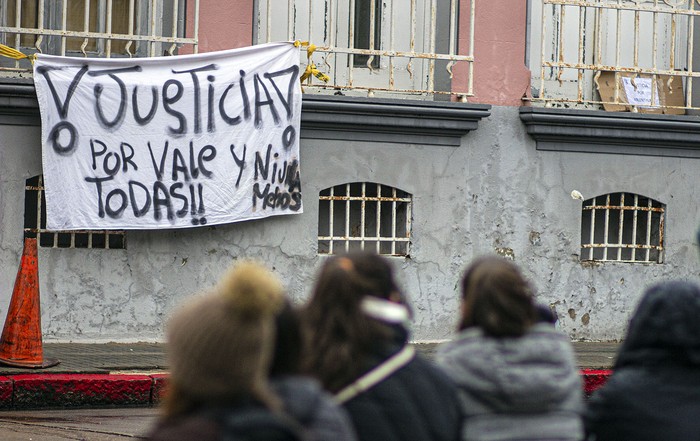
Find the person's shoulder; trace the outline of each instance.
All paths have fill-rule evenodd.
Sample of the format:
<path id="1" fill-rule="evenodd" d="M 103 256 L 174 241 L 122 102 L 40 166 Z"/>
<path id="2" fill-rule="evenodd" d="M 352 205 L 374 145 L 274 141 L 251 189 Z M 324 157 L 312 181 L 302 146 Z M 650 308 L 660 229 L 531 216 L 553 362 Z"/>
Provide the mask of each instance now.
<path id="1" fill-rule="evenodd" d="M 274 391 L 282 398 L 289 396 L 306 398 L 306 399 L 319 396 L 324 393 L 324 392 L 319 381 L 311 377 L 299 375 L 286 375 L 284 376 L 273 377 L 271 380 L 271 385 Z"/>
<path id="2" fill-rule="evenodd" d="M 493 342 L 493 338 L 486 336 L 480 328 L 472 327 L 459 332 L 452 340 L 442 343 L 437 347 L 435 355 L 435 362 L 441 366 L 463 360 L 465 358 L 472 358 L 475 353 L 490 352 Z"/>
<path id="3" fill-rule="evenodd" d="M 564 339 L 562 340 L 570 341 L 569 337 L 563 332 L 550 323 L 544 322 L 537 322 L 531 326 L 526 335 L 541 335 L 550 336 L 551 338 Z"/>
<path id="4" fill-rule="evenodd" d="M 272 383 L 273 389 L 282 400 L 284 405 L 285 411 L 304 425 L 311 424 L 321 413 L 338 412 L 340 407 L 329 393 L 322 388 L 320 382 L 312 378 L 303 376 L 286 376 L 273 379 Z"/>

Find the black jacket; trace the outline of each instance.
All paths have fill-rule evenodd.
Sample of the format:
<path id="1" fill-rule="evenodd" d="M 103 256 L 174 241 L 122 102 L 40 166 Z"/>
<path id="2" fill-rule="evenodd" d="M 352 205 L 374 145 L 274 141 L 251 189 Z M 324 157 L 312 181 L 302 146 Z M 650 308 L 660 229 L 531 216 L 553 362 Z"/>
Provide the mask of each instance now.
<path id="1" fill-rule="evenodd" d="M 344 406 L 352 419 L 359 441 L 455 441 L 459 439 L 461 426 L 461 418 L 455 386 L 442 370 L 418 355 L 414 359 L 380 383 L 346 402 Z M 372 359 L 372 368 L 399 351 L 406 342 L 407 334 L 401 327 L 395 326 L 396 339 L 376 345 Z"/>
<path id="2" fill-rule="evenodd" d="M 590 440 L 681 441 L 700 440 L 700 288 L 685 282 L 667 282 L 650 289 L 644 296 L 631 320 L 627 336 L 620 349 L 613 373 L 609 381 L 590 398 L 584 421 Z"/>

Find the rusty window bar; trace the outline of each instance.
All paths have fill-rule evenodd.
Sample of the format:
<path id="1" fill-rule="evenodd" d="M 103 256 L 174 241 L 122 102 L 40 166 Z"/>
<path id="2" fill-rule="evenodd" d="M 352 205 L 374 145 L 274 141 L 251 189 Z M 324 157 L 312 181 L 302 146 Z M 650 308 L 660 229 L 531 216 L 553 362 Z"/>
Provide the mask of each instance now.
<path id="1" fill-rule="evenodd" d="M 35 234 L 39 246 L 45 248 L 59 248 L 63 249 L 70 248 L 86 248 L 90 249 L 94 248 L 105 249 L 126 249 L 126 233 L 122 230 L 50 230 L 45 228 L 45 206 L 43 176 L 39 175 L 38 177 L 33 178 L 36 182 L 28 183 L 33 180 L 28 180 L 25 186 L 25 197 L 31 197 L 32 192 L 36 192 L 35 200 L 31 201 L 35 206 L 36 221 L 34 225 L 30 226 L 26 224 L 26 218 L 24 231 L 25 235 L 30 234 Z M 93 246 L 95 236 L 103 237 L 104 246 Z M 69 241 L 69 246 L 62 246 L 59 242 L 59 237 L 67 237 Z M 111 237 L 116 237 L 115 246 L 111 246 Z M 79 244 L 76 239 L 81 239 Z M 25 218 L 29 214 L 25 212 Z M 49 239 L 41 239 L 44 236 Z"/>
<path id="2" fill-rule="evenodd" d="M 350 231 L 350 198 L 346 196 L 345 201 L 345 238 L 351 238 Z M 350 194 L 350 184 L 346 184 L 346 190 L 345 194 L 349 196 Z M 345 251 L 348 252 L 349 250 L 349 239 L 345 243 Z M 362 213 L 363 218 L 365 213 Z"/>
<path id="3" fill-rule="evenodd" d="M 595 231 L 596 217 L 596 211 L 595 209 L 591 209 L 591 214 L 590 233 L 589 231 L 590 237 L 590 242 L 593 242 L 594 235 Z M 593 260 L 594 255 L 593 254 L 593 248 L 589 249 L 589 253 L 588 260 Z M 593 203 L 595 206 L 596 202 L 596 198 L 593 198 Z M 585 210 L 588 207 L 584 207 Z"/>
<path id="4" fill-rule="evenodd" d="M 324 219 L 323 210 L 319 209 L 319 227 L 328 225 L 328 235 L 319 234 L 318 240 L 319 244 L 328 243 L 328 254 L 334 254 L 336 247 L 336 242 L 342 243 L 344 252 L 350 251 L 352 243 L 359 243 L 359 249 L 364 250 L 369 243 L 374 242 L 375 253 L 399 256 L 408 255 L 409 251 L 411 220 L 411 194 L 399 195 L 400 190 L 380 184 L 364 183 L 349 183 L 323 190 L 319 196 L 319 201 L 328 201 L 328 220 Z M 335 215 L 338 206 L 343 216 L 342 235 L 335 234 Z M 374 235 L 367 235 L 368 225 L 367 220 L 371 218 L 374 213 Z M 398 236 L 399 224 L 399 217 L 405 218 L 405 222 L 402 227 L 405 231 L 404 236 Z M 388 213 L 382 210 L 382 203 L 391 203 L 391 209 Z M 368 195 L 369 186 L 373 187 L 376 195 Z M 382 243 L 391 245 L 388 250 L 382 250 Z M 401 251 L 397 250 L 397 243 L 404 243 Z M 383 230 L 382 225 L 387 225 L 389 231 Z M 319 254 L 327 254 L 322 251 L 319 246 Z M 335 189 L 340 189 L 340 195 Z M 383 196 L 388 193 L 392 196 Z M 359 192 L 359 196 L 353 195 Z M 402 208 L 398 205 L 403 203 Z"/>
<path id="5" fill-rule="evenodd" d="M 603 249 L 603 260 L 608 260 L 607 252 L 608 250 L 607 244 L 609 244 L 609 231 L 610 209 L 610 195 L 607 195 L 606 198 L 605 219 L 604 228 L 604 239 L 603 243 L 607 245 Z"/>
<path id="6" fill-rule="evenodd" d="M 665 207 L 660 203 L 648 198 L 646 204 L 640 205 L 638 195 L 619 193 L 596 197 L 586 202 L 583 208 L 582 227 L 587 228 L 587 238 L 582 234 L 582 242 L 581 246 L 582 256 L 587 254 L 587 260 L 631 262 L 649 263 L 653 261 L 662 263 L 664 247 L 663 243 L 665 215 Z M 638 217 L 639 213 L 646 214 L 643 219 L 643 231 L 638 231 L 639 222 Z M 596 220 L 596 213 L 604 213 L 605 217 L 602 222 Z M 634 201 L 633 205 L 626 205 L 625 200 L 630 196 Z M 619 236 L 611 242 L 610 234 L 614 232 Z M 639 259 L 637 250 L 644 251 L 643 258 Z M 604 197 L 605 202 L 598 206 L 598 202 L 600 197 Z M 643 234 L 642 244 L 638 242 L 637 236 Z M 620 202 L 618 206 L 612 201 L 613 197 Z M 608 252 L 616 250 L 615 256 L 611 256 Z M 651 251 L 657 251 L 657 256 L 651 256 Z M 600 250 L 599 257 L 594 253 L 596 249 Z M 586 225 L 586 220 L 590 220 L 590 225 Z M 658 214 L 658 221 L 653 220 Z M 630 252 L 623 255 L 623 250 Z M 615 220 L 610 220 L 615 218 L 618 224 L 614 224 Z M 632 216 L 626 216 L 627 212 Z"/>
<path id="7" fill-rule="evenodd" d="M 644 74 L 651 79 L 652 90 L 657 90 L 657 83 L 661 82 L 660 75 L 669 76 L 667 83 L 670 88 L 671 79 L 678 77 L 685 83 L 685 105 L 672 105 L 664 102 L 663 107 L 669 109 L 696 109 L 691 100 L 692 95 L 693 79 L 700 77 L 700 72 L 693 71 L 694 29 L 694 20 L 700 13 L 695 4 L 696 0 L 636 0 L 632 1 L 614 0 L 585 1 L 581 0 L 542 0 L 541 23 L 542 34 L 540 51 L 540 94 L 530 100 L 543 102 L 547 105 L 569 103 L 585 105 L 630 105 L 620 100 L 620 75 L 632 75 L 633 80 Z M 588 74 L 597 87 L 600 74 L 605 71 L 615 72 L 615 87 L 613 100 L 596 99 L 593 87 L 584 89 L 584 74 Z M 640 64 L 640 21 L 643 15 L 652 19 L 651 63 Z M 578 16 L 579 27 L 576 62 L 565 58 L 566 49 L 574 45 L 565 40 L 567 11 Z M 624 13 L 633 13 L 634 20 L 632 61 L 626 64 L 621 61 L 622 41 L 626 36 L 623 32 L 623 17 Z M 604 63 L 602 46 L 604 41 L 613 39 L 604 33 L 604 13 L 615 13 L 614 63 Z M 561 86 L 569 80 L 562 77 L 567 70 L 576 70 L 577 94 L 575 98 Z M 668 47 L 668 52 L 665 56 L 667 65 L 659 67 L 660 48 Z M 685 51 L 685 66 L 677 64 L 676 50 Z M 594 11 L 595 20 L 593 24 L 583 21 L 589 8 Z M 552 33 L 547 35 L 548 10 L 547 5 L 551 5 Z M 560 91 L 550 83 L 552 78 L 546 74 L 548 69 L 556 74 L 554 81 L 558 82 Z M 660 107 L 655 93 L 651 93 L 650 107 Z M 548 60 L 547 41 L 557 41 Z M 668 38 L 659 42 L 659 34 L 669 27 Z M 584 49 L 585 39 L 594 42 L 591 50 Z M 594 59 L 587 62 L 584 58 L 584 53 L 593 53 Z M 687 36 L 677 31 L 682 25 L 686 28 Z M 612 23 L 612 18 L 608 16 L 608 24 Z M 665 21 L 658 16 L 667 17 Z M 637 111 L 633 105 L 631 111 Z"/>
<path id="8" fill-rule="evenodd" d="M 83 1 L 81 17 L 71 15 L 80 20 L 82 30 L 70 29 L 68 19 L 71 14 L 67 1 L 61 1 L 60 18 L 51 18 L 45 12 L 58 6 L 57 0 L 15 0 L 13 17 L 9 17 L 9 10 L 5 10 L 5 17 L 0 17 L 0 42 L 11 45 L 16 49 L 25 52 L 53 53 L 61 56 L 77 54 L 84 56 L 109 58 L 117 54 L 113 48 L 114 41 L 124 42 L 123 49 L 118 55 L 130 57 L 140 55 L 132 52 L 133 43 L 141 42 L 147 45 L 147 51 L 142 55 L 157 56 L 166 54 L 173 55 L 178 45 L 191 45 L 194 53 L 198 52 L 199 0 L 194 0 L 194 37 L 178 36 L 179 23 L 185 21 L 182 12 L 186 13 L 186 7 L 177 0 L 166 1 L 160 0 L 151 0 L 147 3 L 128 0 L 128 9 L 125 13 L 126 27 L 119 32 L 115 31 L 112 26 L 115 13 L 123 2 L 115 6 L 116 0 L 98 0 L 96 11 L 91 9 L 90 0 Z M 23 18 L 22 11 L 32 1 L 36 3 L 36 27 L 21 26 Z M 0 67 L 0 71 L 32 71 L 16 60 L 13 67 Z M 29 47 L 22 44 L 22 36 L 36 36 L 33 46 Z M 82 43 L 78 50 L 68 48 L 68 40 L 77 41 L 81 39 Z M 172 15 L 172 23 L 163 22 L 163 7 Z M 48 43 L 48 37 L 58 37 L 61 45 L 53 46 Z M 2 37 L 9 34 L 14 34 L 13 42 Z M 163 52 L 158 51 L 159 45 L 168 46 Z M 95 47 L 88 49 L 88 43 L 95 41 Z M 171 32 L 172 36 L 165 35 L 166 29 Z M 145 21 L 146 15 L 151 17 Z"/>
<path id="9" fill-rule="evenodd" d="M 618 244 L 619 246 L 617 252 L 616 260 L 622 260 L 622 254 L 623 236 L 623 232 L 624 218 L 625 210 L 620 210 L 619 216 L 620 216 L 618 227 Z M 620 205 L 623 206 L 625 205 L 624 201 L 625 193 L 621 193 L 621 198 Z"/>
<path id="10" fill-rule="evenodd" d="M 315 45 L 318 56 L 314 61 L 318 68 L 331 76 L 329 84 L 315 81 L 305 87 L 318 90 L 353 90 L 364 91 L 371 96 L 375 92 L 427 95 L 439 94 L 456 95 L 464 100 L 473 95 L 474 30 L 475 0 L 468 2 L 468 18 L 469 32 L 466 47 L 458 51 L 457 42 L 459 23 L 459 0 L 452 0 L 443 3 L 436 0 L 396 0 L 382 2 L 381 26 L 369 26 L 369 43 L 367 48 L 355 48 L 354 35 L 357 30 L 354 12 L 356 1 L 340 2 L 336 0 L 287 0 L 286 11 L 279 10 L 277 2 L 273 12 L 272 0 L 260 0 L 257 13 L 256 32 L 258 42 L 289 40 L 309 41 Z M 466 77 L 465 85 L 453 84 L 455 79 L 453 71 L 454 65 L 465 65 L 459 74 Z M 376 6 L 380 0 L 368 0 L 370 6 L 366 11 L 370 25 L 374 22 Z M 437 49 L 437 28 L 449 28 L 441 48 Z M 436 87 L 436 66 L 444 67 L 440 74 L 449 78 Z M 353 59 L 357 56 L 367 57 L 366 66 L 356 67 Z M 376 47 L 374 36 L 379 29 L 381 36 L 380 46 Z M 385 61 L 378 67 L 373 67 L 377 57 Z M 305 63 L 306 52 L 302 49 L 301 56 Z M 276 20 L 284 17 L 286 23 Z M 461 27 L 466 30 L 467 22 Z"/>

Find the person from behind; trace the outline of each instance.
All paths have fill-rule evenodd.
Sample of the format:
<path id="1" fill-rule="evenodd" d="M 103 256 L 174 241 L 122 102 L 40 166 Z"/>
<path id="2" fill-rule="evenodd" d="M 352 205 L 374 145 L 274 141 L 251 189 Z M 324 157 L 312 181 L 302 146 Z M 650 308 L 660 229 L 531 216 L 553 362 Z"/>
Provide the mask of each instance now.
<path id="1" fill-rule="evenodd" d="M 172 316 L 167 325 L 167 344 L 170 372 L 163 408 L 164 414 L 147 439 L 155 441 L 171 441 L 188 440 L 211 441 L 244 439 L 250 441 L 294 441 L 302 439 L 296 423 L 280 411 L 281 403 L 271 390 L 268 380 L 269 368 L 273 352 L 275 315 L 283 304 L 282 285 L 264 268 L 254 263 L 244 262 L 231 269 L 213 291 L 190 300 Z"/>
<path id="2" fill-rule="evenodd" d="M 304 364 L 306 370 L 320 380 L 322 384 L 349 413 L 359 441 L 437 441 L 458 439 L 461 419 L 454 385 L 441 370 L 415 354 L 413 347 L 408 344 L 408 331 L 406 325 L 410 317 L 404 298 L 394 279 L 392 268 L 387 260 L 373 253 L 360 252 L 328 258 L 325 262 L 319 274 L 310 299 L 303 312 L 309 351 Z"/>
<path id="3" fill-rule="evenodd" d="M 442 344 L 437 350 L 436 361 L 457 384 L 460 400 L 465 418 L 462 434 L 463 441 L 568 440 L 581 440 L 583 436 L 582 414 L 583 410 L 582 384 L 576 364 L 573 349 L 568 337 L 556 330 L 550 321 L 542 320 L 533 299 L 532 290 L 515 264 L 500 257 L 492 256 L 477 259 L 468 267 L 462 279 L 461 316 L 458 335 L 452 341 Z"/>
<path id="4" fill-rule="evenodd" d="M 700 439 L 700 288 L 692 283 L 680 281 L 669 281 L 654 286 L 646 291 L 631 318 L 625 339 L 621 345 L 611 376 L 603 387 L 594 392 L 589 400 L 584 420 L 589 440 L 644 441 L 687 441 Z"/>
<path id="5" fill-rule="evenodd" d="M 303 341 L 299 313 L 287 302 L 276 318 L 276 343 L 270 375 L 273 390 L 282 400 L 284 411 L 303 426 L 305 438 L 310 441 L 355 441 L 356 439 L 352 424 L 345 410 L 335 402 L 330 394 L 323 390 L 319 382 L 310 376 L 301 374 L 301 358 L 303 350 Z"/>

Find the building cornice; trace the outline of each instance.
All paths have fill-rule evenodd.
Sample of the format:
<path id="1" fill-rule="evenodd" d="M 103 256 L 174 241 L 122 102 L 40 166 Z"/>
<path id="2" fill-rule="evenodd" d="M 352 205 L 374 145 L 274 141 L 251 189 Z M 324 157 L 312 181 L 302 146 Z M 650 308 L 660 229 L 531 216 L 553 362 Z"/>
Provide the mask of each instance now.
<path id="1" fill-rule="evenodd" d="M 454 146 L 460 146 L 462 136 L 476 129 L 480 120 L 490 115 L 490 106 L 481 104 L 391 99 L 317 95 L 307 94 L 302 97 L 301 138 L 336 140 L 365 141 Z M 0 125 L 40 125 L 40 116 L 34 85 L 31 80 L 0 80 Z"/>
<path id="2" fill-rule="evenodd" d="M 536 142 L 538 150 L 563 151 L 682 157 L 700 157 L 700 117 L 687 115 L 643 114 L 627 112 L 608 112 L 600 110 L 580 110 L 556 108 L 528 107 L 520 107 L 520 117 L 528 132 Z"/>
<path id="3" fill-rule="evenodd" d="M 353 141 L 372 141 L 413 144 L 459 146 L 464 135 L 476 129 L 480 120 L 490 115 L 490 105 L 438 101 L 427 101 L 353 97 L 333 95 L 320 95 L 304 94 L 302 104 L 301 127 L 301 137 L 308 139 L 342 140 Z"/>
<path id="4" fill-rule="evenodd" d="M 4 80 L 0 79 L 0 125 L 40 125 L 40 117 L 38 104 L 33 82 L 30 80 Z"/>

